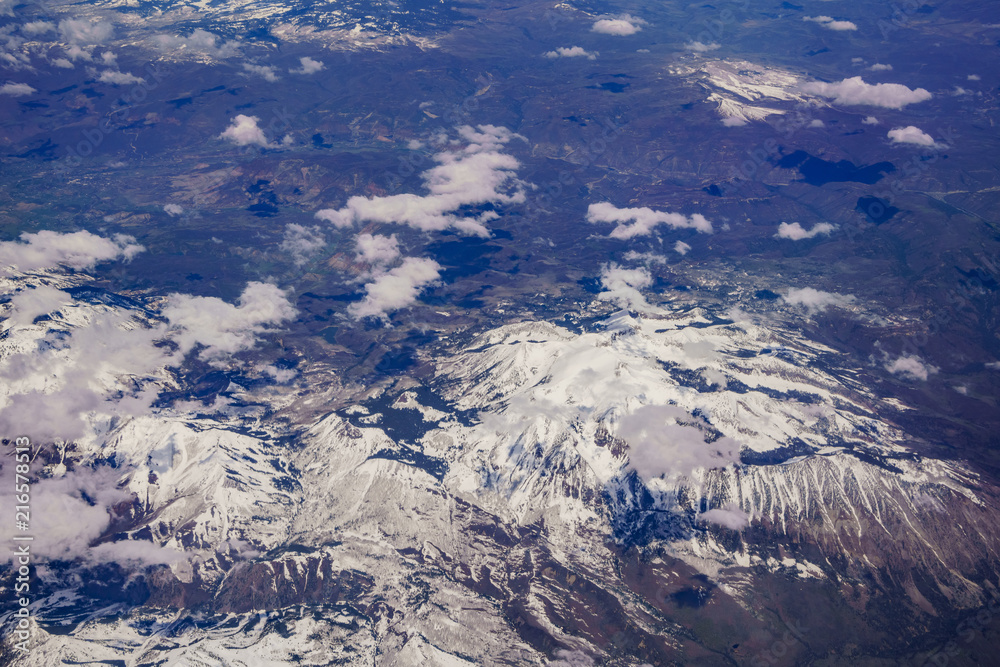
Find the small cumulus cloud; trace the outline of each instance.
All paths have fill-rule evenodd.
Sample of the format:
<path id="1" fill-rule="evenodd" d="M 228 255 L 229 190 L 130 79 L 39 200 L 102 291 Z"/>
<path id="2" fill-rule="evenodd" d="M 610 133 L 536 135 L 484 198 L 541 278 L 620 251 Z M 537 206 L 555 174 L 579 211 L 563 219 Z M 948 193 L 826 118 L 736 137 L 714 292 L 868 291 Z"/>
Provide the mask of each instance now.
<path id="1" fill-rule="evenodd" d="M 104 21 L 93 22 L 86 19 L 67 19 L 59 22 L 58 29 L 62 40 L 71 44 L 84 45 L 94 45 L 103 43 L 112 37 L 114 31 L 111 23 Z"/>
<path id="2" fill-rule="evenodd" d="M 22 233 L 19 241 L 0 242 L 0 267 L 14 267 L 21 272 L 62 266 L 77 270 L 89 269 L 100 263 L 120 259 L 128 261 L 145 249 L 136 243 L 133 237 L 125 235 L 117 235 L 110 239 L 84 231 L 63 234 L 49 230 L 44 230 L 36 233 Z"/>
<path id="3" fill-rule="evenodd" d="M 473 218 L 458 214 L 463 207 L 487 204 L 517 204 L 526 201 L 523 185 L 516 177 L 520 164 L 514 157 L 502 152 L 503 147 L 515 138 L 524 138 L 502 127 L 482 125 L 473 128 L 465 125 L 458 128 L 459 139 L 451 142 L 444 138 L 447 148 L 433 156 L 439 164 L 421 174 L 429 194 L 419 195 L 410 193 L 372 197 L 352 196 L 341 209 L 321 209 L 314 216 L 338 227 L 347 227 L 360 222 L 374 222 L 403 224 L 425 231 L 438 231 L 453 227 L 463 233 L 487 237 L 490 233 L 485 223 L 500 217 L 496 211 L 488 210 Z"/>
<path id="4" fill-rule="evenodd" d="M 48 285 L 39 285 L 23 289 L 10 296 L 9 306 L 10 312 L 7 320 L 11 325 L 18 326 L 31 325 L 36 318 L 56 312 L 65 304 L 72 301 L 72 297 L 66 292 Z"/>
<path id="5" fill-rule="evenodd" d="M 908 126 L 904 128 L 897 128 L 890 130 L 887 134 L 888 138 L 894 143 L 899 143 L 933 147 L 937 145 L 932 137 L 915 126 Z"/>
<path id="6" fill-rule="evenodd" d="M 981 79 L 982 78 L 978 75 L 974 74 L 970 74 L 967 76 L 967 80 L 972 81 L 980 81 Z"/>
<path id="7" fill-rule="evenodd" d="M 859 76 L 846 79 L 836 83 L 812 82 L 802 84 L 801 88 L 803 92 L 833 99 L 836 103 L 848 105 L 863 105 L 897 109 L 901 109 L 907 105 L 924 101 L 932 97 L 931 93 L 922 88 L 913 90 L 902 84 L 890 83 L 868 84 Z"/>
<path id="8" fill-rule="evenodd" d="M 572 47 L 560 47 L 553 51 L 546 52 L 544 56 L 548 58 L 565 58 L 584 57 L 590 60 L 595 60 L 599 54 L 596 52 L 589 52 L 578 46 Z"/>
<path id="9" fill-rule="evenodd" d="M 223 42 L 215 35 L 205 30 L 199 28 L 194 30 L 190 35 L 186 37 L 179 35 L 160 35 L 154 38 L 154 42 L 159 49 L 172 54 L 197 53 L 203 53 L 220 59 L 233 57 L 239 53 L 239 43 L 235 41 L 227 41 Z"/>
<path id="10" fill-rule="evenodd" d="M 825 127 L 825 123 L 819 119 L 814 119 L 809 122 L 808 127 L 813 128 L 820 128 Z"/>
<path id="11" fill-rule="evenodd" d="M 630 250 L 623 255 L 623 259 L 630 262 L 641 262 L 647 265 L 654 264 L 663 264 L 667 262 L 666 257 L 649 252 L 638 252 L 634 250 Z"/>
<path id="12" fill-rule="evenodd" d="M 895 375 L 899 375 L 909 379 L 924 381 L 928 380 L 929 374 L 936 373 L 938 369 L 924 362 L 918 356 L 907 356 L 905 355 L 885 364 L 886 370 Z"/>
<path id="13" fill-rule="evenodd" d="M 699 514 L 697 518 L 734 530 L 740 530 L 746 527 L 749 523 L 749 515 L 744 511 L 735 503 L 730 503 L 722 508 L 715 508 Z"/>
<path id="14" fill-rule="evenodd" d="M 589 205 L 586 220 L 591 223 L 618 223 L 616 228 L 610 232 L 609 238 L 626 239 L 650 235 L 657 225 L 663 224 L 675 228 L 690 228 L 702 233 L 713 233 L 712 224 L 702 214 L 685 215 L 676 213 L 656 211 L 647 207 L 635 208 L 618 208 L 607 202 L 603 202 Z"/>
<path id="15" fill-rule="evenodd" d="M 779 225 L 778 231 L 775 235 L 776 238 L 782 238 L 796 241 L 815 237 L 821 235 L 829 235 L 836 229 L 835 225 L 823 222 L 815 224 L 810 230 L 806 230 L 798 222 L 792 223 L 783 223 Z"/>
<path id="16" fill-rule="evenodd" d="M 5 95 L 17 97 L 34 94 L 37 90 L 29 85 L 24 83 L 8 82 L 0 87 L 0 95 Z"/>
<path id="17" fill-rule="evenodd" d="M 742 118 L 734 116 L 722 118 L 722 124 L 727 127 L 740 127 L 744 126 L 748 124 L 746 120 Z"/>
<path id="18" fill-rule="evenodd" d="M 274 67 L 265 65 L 257 65 L 248 63 L 244 63 L 242 67 L 248 73 L 262 77 L 265 80 L 269 82 L 275 82 L 279 80 L 279 78 Z"/>
<path id="19" fill-rule="evenodd" d="M 328 243 L 321 227 L 317 226 L 305 226 L 290 222 L 286 227 L 282 242 L 279 247 L 282 251 L 291 255 L 296 265 L 301 266 L 309 262 L 313 256 L 325 247 Z"/>
<path id="20" fill-rule="evenodd" d="M 869 69 L 872 71 L 893 71 L 893 66 L 889 64 L 874 63 Z"/>
<path id="21" fill-rule="evenodd" d="M 786 303 L 803 307 L 811 315 L 825 310 L 831 307 L 847 308 L 855 302 L 856 298 L 851 295 L 845 295 L 817 290 L 813 288 L 807 287 L 805 288 L 790 288 L 786 293 L 783 298 Z"/>
<path id="22" fill-rule="evenodd" d="M 169 216 L 174 217 L 182 215 L 184 211 L 183 207 L 177 204 L 171 204 L 166 204 L 163 209 Z"/>
<path id="23" fill-rule="evenodd" d="M 646 405 L 621 418 L 617 430 L 617 435 L 628 443 L 630 466 L 646 482 L 661 476 L 671 480 L 689 476 L 696 470 L 724 467 L 739 461 L 740 445 L 730 437 L 725 436 L 709 441 L 711 436 L 703 429 L 700 420 L 681 408 L 671 405 Z"/>
<path id="24" fill-rule="evenodd" d="M 622 15 L 606 16 L 600 17 L 592 26 L 591 30 L 599 33 L 620 36 L 625 36 L 635 34 L 641 30 L 641 26 L 646 24 L 646 21 L 628 14 L 620 14 Z"/>
<path id="25" fill-rule="evenodd" d="M 40 20 L 26 23 L 21 26 L 21 32 L 26 35 L 31 36 L 35 36 L 45 34 L 56 31 L 56 25 L 52 22 Z"/>
<path id="26" fill-rule="evenodd" d="M 221 133 L 220 138 L 228 140 L 239 146 L 256 145 L 263 147 L 267 147 L 270 145 L 262 129 L 257 126 L 259 118 L 255 116 L 248 116 L 240 114 L 233 118 L 230 125 L 225 131 Z"/>
<path id="27" fill-rule="evenodd" d="M 308 75 L 316 73 L 324 69 L 325 66 L 323 62 L 314 59 L 308 56 L 300 57 L 300 68 L 289 69 L 289 73 Z"/>
<path id="28" fill-rule="evenodd" d="M 379 275 L 371 282 L 365 285 L 365 295 L 362 301 L 352 304 L 348 309 L 349 314 L 356 319 L 371 317 L 386 320 L 388 313 L 411 306 L 425 288 L 438 281 L 440 276 L 441 266 L 433 260 L 426 258 L 406 258 L 400 266 Z"/>
<path id="29" fill-rule="evenodd" d="M 868 125 L 875 125 L 879 123 L 878 119 L 873 116 L 866 116 L 862 121 L 863 124 Z"/>
<path id="30" fill-rule="evenodd" d="M 815 17 L 803 17 L 803 21 L 819 23 L 822 26 L 831 30 L 838 31 L 853 31 L 857 30 L 857 25 L 849 21 L 837 20 L 828 16 L 817 16 Z"/>
<path id="31" fill-rule="evenodd" d="M 169 322 L 173 339 L 178 345 L 183 355 L 199 347 L 198 358 L 217 364 L 234 353 L 250 349 L 255 346 L 259 336 L 272 330 L 273 326 L 294 318 L 296 311 L 283 290 L 270 283 L 249 282 L 235 305 L 218 298 L 175 294 L 170 295 L 162 313 Z"/>
<path id="32" fill-rule="evenodd" d="M 552 661 L 547 661 L 547 667 L 595 667 L 595 661 L 589 655 L 582 651 L 578 650 L 557 649 L 554 654 L 557 660 Z"/>
<path id="33" fill-rule="evenodd" d="M 399 245 L 395 234 L 388 236 L 364 233 L 357 236 L 355 245 L 357 261 L 375 266 L 382 265 L 387 265 L 395 261 L 400 255 Z"/>
<path id="34" fill-rule="evenodd" d="M 674 251 L 682 255 L 686 255 L 691 249 L 690 245 L 682 241 L 678 240 L 674 246 Z"/>
<path id="35" fill-rule="evenodd" d="M 115 85 L 126 85 L 140 83 L 145 79 L 127 72 L 123 72 L 115 70 L 105 70 L 98 78 L 99 81 Z"/>
<path id="36" fill-rule="evenodd" d="M 720 44 L 715 42 L 707 43 L 708 44 L 698 41 L 692 41 L 685 45 L 686 50 L 702 53 L 715 50 L 721 48 Z"/>
<path id="37" fill-rule="evenodd" d="M 91 52 L 94 48 L 91 46 L 85 47 L 78 45 L 72 45 L 64 51 L 69 60 L 74 61 L 80 60 L 85 61 L 92 61 L 93 59 Z"/>
<path id="38" fill-rule="evenodd" d="M 624 268 L 614 263 L 603 265 L 601 275 L 601 281 L 605 291 L 598 294 L 599 299 L 615 303 L 622 308 L 632 308 L 643 310 L 648 308 L 648 303 L 640 291 L 652 285 L 652 277 L 648 269 L 643 267 L 631 269 Z"/>
<path id="39" fill-rule="evenodd" d="M 297 374 L 295 370 L 287 368 L 280 368 L 272 364 L 265 366 L 261 369 L 263 373 L 273 378 L 278 383 L 286 383 L 293 379 Z"/>

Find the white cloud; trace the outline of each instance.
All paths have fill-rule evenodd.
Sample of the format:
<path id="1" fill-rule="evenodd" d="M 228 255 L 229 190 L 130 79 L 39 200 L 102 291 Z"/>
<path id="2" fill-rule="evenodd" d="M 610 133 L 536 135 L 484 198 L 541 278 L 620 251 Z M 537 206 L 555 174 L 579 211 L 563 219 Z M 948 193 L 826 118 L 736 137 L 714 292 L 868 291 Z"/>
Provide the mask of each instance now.
<path id="1" fill-rule="evenodd" d="M 2 304 L 8 336 L 16 336 L 19 342 L 0 358 L 0 434 L 30 433 L 35 441 L 70 440 L 105 431 L 109 419 L 149 414 L 162 386 L 164 367 L 179 360 L 172 348 L 159 343 L 172 337 L 183 354 L 202 344 L 201 356 L 216 364 L 226 354 L 247 349 L 272 325 L 290 318 L 295 312 L 281 291 L 270 285 L 250 282 L 236 307 L 214 298 L 171 295 L 161 312 L 170 326 L 129 307 L 96 307 L 48 284 L 40 284 L 38 275 L 14 276 L 7 283 L 16 287 L 6 304 Z M 22 235 L 22 242 L 0 243 L 0 264 L 15 264 L 22 271 L 65 267 L 83 271 L 103 261 L 131 257 L 142 249 L 128 237 L 102 238 L 83 231 L 64 235 L 47 231 Z M 34 324 L 39 315 L 49 315 L 52 320 Z M 58 280 L 74 282 L 72 276 L 60 276 Z"/>
<path id="2" fill-rule="evenodd" d="M 682 255 L 686 255 L 691 249 L 690 245 L 682 241 L 678 240 L 674 246 L 674 251 Z"/>
<path id="3" fill-rule="evenodd" d="M 291 381 L 297 374 L 294 369 L 280 368 L 272 364 L 262 368 L 262 370 L 265 374 L 270 376 L 278 383 L 285 383 Z"/>
<path id="4" fill-rule="evenodd" d="M 368 317 L 386 318 L 389 312 L 405 308 L 415 303 L 422 290 L 439 279 L 441 267 L 437 262 L 426 258 L 406 258 L 401 265 L 376 277 L 374 281 L 365 285 L 365 298 L 360 302 L 351 304 L 348 309 L 349 314 L 356 319 Z"/>
<path id="5" fill-rule="evenodd" d="M 595 60 L 599 54 L 596 52 L 589 52 L 578 46 L 572 47 L 560 47 L 553 51 L 546 52 L 544 56 L 548 58 L 560 58 L 585 57 L 590 60 Z"/>
<path id="6" fill-rule="evenodd" d="M 123 471 L 108 467 L 101 467 L 95 470 L 83 467 L 63 475 L 40 479 L 32 485 L 32 533 L 31 552 L 39 560 L 72 560 L 80 557 L 90 562 L 104 562 L 131 559 L 151 563 L 168 563 L 182 556 L 181 552 L 145 542 L 123 542 L 91 546 L 109 528 L 115 505 L 133 500 L 132 494 L 118 488 Z M 4 487 L 0 494 L 4 506 L 12 507 L 16 504 L 13 495 L 13 466 L 4 466 Z M 11 549 L 0 558 L 0 562 L 6 561 L 13 553 Z"/>
<path id="7" fill-rule="evenodd" d="M 742 118 L 734 116 L 729 116 L 731 117 L 726 117 L 721 120 L 722 124 L 727 127 L 739 127 L 744 126 L 748 124 L 746 120 Z"/>
<path id="8" fill-rule="evenodd" d="M 850 21 L 836 20 L 828 16 L 817 16 L 815 17 L 804 17 L 803 21 L 813 22 L 817 23 L 829 29 L 836 31 L 852 31 L 857 30 L 857 25 Z"/>
<path id="9" fill-rule="evenodd" d="M 169 216 L 173 217 L 182 215 L 184 211 L 183 207 L 177 204 L 170 203 L 172 204 L 166 204 L 163 209 Z"/>
<path id="10" fill-rule="evenodd" d="M 551 661 L 547 661 L 547 667 L 594 667 L 595 663 L 593 659 L 583 651 L 575 650 L 557 649 L 554 654 L 557 660 Z"/>
<path id="11" fill-rule="evenodd" d="M 877 63 L 872 65 L 869 69 L 872 71 L 892 71 L 893 69 L 892 65 L 886 64 Z"/>
<path id="12" fill-rule="evenodd" d="M 399 245 L 395 234 L 389 236 L 365 234 L 359 234 L 356 240 L 356 260 L 362 262 L 373 265 L 388 265 L 397 259 L 400 255 Z"/>
<path id="13" fill-rule="evenodd" d="M 164 51 L 172 53 L 180 53 L 189 52 L 204 53 L 220 59 L 232 57 L 238 54 L 240 44 L 236 41 L 228 41 L 220 43 L 219 37 L 202 29 L 195 29 L 189 37 L 165 35 L 159 35 L 154 40 L 158 48 Z"/>
<path id="14" fill-rule="evenodd" d="M 639 290 L 649 287 L 652 283 L 652 277 L 647 268 L 625 269 L 613 263 L 602 266 L 601 279 L 605 291 L 597 295 L 599 299 L 614 302 L 622 308 L 631 308 L 643 310 L 648 308 L 648 303 Z"/>
<path id="15" fill-rule="evenodd" d="M 937 373 L 937 368 L 925 363 L 918 357 L 905 355 L 885 364 L 885 368 L 891 373 L 911 379 L 926 381 L 930 373 Z"/>
<path id="16" fill-rule="evenodd" d="M 0 434 L 31 433 L 35 440 L 76 439 L 88 433 L 88 423 L 94 415 L 113 416 L 130 416 L 147 412 L 158 392 L 147 381 L 168 359 L 166 351 L 153 344 L 163 335 L 163 327 L 148 328 L 129 316 L 112 311 L 92 314 L 86 325 L 46 333 L 35 345 L 4 358 L 0 366 L 0 385 L 4 386 L 4 404 L 0 410 Z M 22 316 L 15 312 L 14 318 L 24 324 L 28 316 L 47 306 L 55 310 L 73 306 L 67 298 L 57 304 L 55 296 L 43 298 L 46 303 L 28 301 L 29 311 Z M 131 380 L 123 384 L 117 378 L 127 376 Z"/>
<path id="17" fill-rule="evenodd" d="M 668 261 L 666 257 L 649 252 L 638 252 L 634 250 L 629 250 L 623 255 L 623 259 L 630 262 L 641 262 L 647 265 L 654 264 L 664 264 Z"/>
<path id="18" fill-rule="evenodd" d="M 67 43 L 81 45 L 90 45 L 101 44 L 110 39 L 114 32 L 113 27 L 109 22 L 103 21 L 92 22 L 85 19 L 67 19 L 60 22 L 58 26 L 61 38 Z"/>
<path id="19" fill-rule="evenodd" d="M 705 441 L 707 434 L 700 426 L 700 420 L 681 408 L 671 405 L 646 405 L 621 418 L 617 428 L 617 435 L 628 443 L 630 465 L 645 482 L 664 475 L 669 481 L 689 476 L 697 469 L 724 467 L 738 462 L 740 446 L 734 439 L 724 436 L 710 442 Z"/>
<path id="20" fill-rule="evenodd" d="M 801 89 L 805 92 L 833 99 L 836 103 L 848 105 L 864 105 L 900 109 L 909 104 L 921 102 L 932 98 L 931 93 L 922 88 L 913 90 L 902 84 L 890 83 L 868 84 L 859 76 L 843 80 L 835 83 L 813 82 L 802 84 Z"/>
<path id="21" fill-rule="evenodd" d="M 144 82 L 144 78 L 136 76 L 130 73 L 113 70 L 105 70 L 99 77 L 99 81 L 116 85 L 126 85 Z"/>
<path id="22" fill-rule="evenodd" d="M 975 74 L 971 74 L 967 76 L 967 80 L 972 81 L 977 81 L 982 80 L 980 76 Z"/>
<path id="23" fill-rule="evenodd" d="M 699 518 L 734 530 L 740 530 L 749 524 L 749 515 L 744 511 L 735 503 L 729 503 L 723 508 L 715 508 L 699 514 Z"/>
<path id="24" fill-rule="evenodd" d="M 646 24 L 646 21 L 628 14 L 621 14 L 621 15 L 602 17 L 593 24 L 591 30 L 595 32 L 612 35 L 623 36 L 631 35 L 641 30 L 640 26 Z"/>
<path id="25" fill-rule="evenodd" d="M 823 222 L 815 224 L 810 231 L 805 230 L 798 222 L 792 223 L 783 223 L 779 225 L 778 232 L 774 235 L 778 238 L 783 238 L 797 241 L 812 238 L 821 235 L 829 235 L 836 229 L 835 225 Z"/>
<path id="26" fill-rule="evenodd" d="M 794 288 L 789 289 L 784 297 L 784 301 L 792 305 L 799 305 L 806 309 L 809 314 L 814 314 L 832 307 L 846 308 L 853 304 L 856 300 L 854 296 L 822 291 L 807 287 L 798 289 Z"/>
<path id="27" fill-rule="evenodd" d="M 31 21 L 21 26 L 21 32 L 26 35 L 34 36 L 56 31 L 56 27 L 54 23 L 46 21 Z"/>
<path id="28" fill-rule="evenodd" d="M 343 208 L 319 210 L 315 217 L 342 228 L 366 221 L 403 224 L 425 231 L 443 230 L 452 227 L 464 233 L 485 236 L 491 234 L 484 224 L 500 216 L 490 209 L 476 217 L 463 217 L 456 213 L 463 206 L 521 203 L 525 201 L 524 191 L 516 177 L 516 169 L 520 166 L 515 157 L 499 152 L 512 138 L 523 138 L 502 127 L 481 124 L 477 130 L 465 125 L 457 129 L 461 140 L 465 142 L 464 148 L 458 148 L 458 143 L 450 143 L 447 149 L 433 156 L 440 164 L 424 172 L 422 176 L 430 195 L 403 194 L 368 198 L 360 196 L 351 197 Z"/>
<path id="29" fill-rule="evenodd" d="M 915 126 L 910 126 L 903 128 L 896 128 L 889 131 L 887 135 L 894 143 L 902 143 L 933 147 L 937 145 L 932 137 Z"/>
<path id="30" fill-rule="evenodd" d="M 862 121 L 863 124 L 868 125 L 875 125 L 879 123 L 878 119 L 873 116 L 866 116 Z"/>
<path id="31" fill-rule="evenodd" d="M 56 58 L 51 61 L 51 64 L 57 67 L 65 69 L 70 69 L 74 68 L 73 63 L 69 60 L 65 58 Z"/>
<path id="32" fill-rule="evenodd" d="M 327 241 L 322 229 L 318 226 L 308 227 L 293 223 L 286 226 L 283 240 L 279 247 L 283 251 L 291 254 L 296 265 L 301 266 L 309 262 L 312 257 L 326 246 Z"/>
<path id="33" fill-rule="evenodd" d="M 995 361 L 997 362 L 986 362 L 985 364 L 985 368 L 993 370 L 1000 370 L 1000 361 Z"/>
<path id="34" fill-rule="evenodd" d="M 198 297 L 185 294 L 171 294 L 161 313 L 169 320 L 173 339 L 184 355 L 200 345 L 199 358 L 216 363 L 237 352 L 250 349 L 256 344 L 258 336 L 272 330 L 272 326 L 293 318 L 297 312 L 283 291 L 271 283 L 249 282 L 235 306 L 215 297 Z"/>
<path id="35" fill-rule="evenodd" d="M 825 123 L 819 119 L 814 119 L 809 122 L 808 127 L 813 128 L 820 128 L 825 127 Z"/>
<path id="36" fill-rule="evenodd" d="M 279 78 L 276 73 L 276 69 L 272 66 L 244 63 L 243 68 L 246 72 L 260 76 L 269 82 L 275 82 L 279 80 Z"/>
<path id="37" fill-rule="evenodd" d="M 39 285 L 32 288 L 25 288 L 14 294 L 10 298 L 9 306 L 12 310 L 7 321 L 13 326 L 31 325 L 37 317 L 50 314 L 58 310 L 63 305 L 72 301 L 72 297 L 62 290 L 46 285 Z"/>
<path id="38" fill-rule="evenodd" d="M 647 207 L 619 209 L 607 201 L 589 205 L 586 220 L 592 223 L 618 223 L 617 227 L 608 236 L 612 238 L 627 239 L 651 234 L 657 225 L 664 224 L 676 228 L 692 228 L 702 233 L 713 233 L 712 224 L 702 214 L 694 214 L 689 217 L 676 213 L 655 211 Z M 630 225 L 625 223 L 630 221 L 635 221 Z"/>
<path id="39" fill-rule="evenodd" d="M 200 343 L 206 346 L 200 355 L 216 365 L 225 354 L 250 348 L 267 323 L 287 318 L 293 311 L 288 303 L 254 293 L 254 283 L 249 284 L 238 309 L 217 299 L 175 295 L 170 298 L 164 311 L 172 326 L 154 325 L 117 310 L 102 312 L 85 308 L 86 322 L 67 328 L 63 322 L 53 331 L 47 322 L 33 328 L 48 332 L 34 345 L 0 360 L 0 385 L 4 389 L 0 403 L 0 434 L 30 433 L 36 441 L 73 440 L 102 429 L 108 418 L 148 415 L 159 393 L 161 369 L 177 360 L 159 341 L 173 336 L 184 353 Z M 38 315 L 77 307 L 74 299 L 54 294 L 17 295 L 12 316 L 14 326 L 25 326 Z"/>
<path id="40" fill-rule="evenodd" d="M 84 61 L 92 61 L 92 56 L 91 52 L 94 48 L 91 46 L 87 46 L 73 45 L 66 49 L 65 48 L 65 53 L 71 61 L 83 60 Z"/>
<path id="41" fill-rule="evenodd" d="M 314 59 L 308 56 L 300 57 L 300 68 L 296 69 L 289 69 L 289 73 L 308 75 L 318 72 L 324 69 L 325 66 L 323 62 Z"/>
<path id="42" fill-rule="evenodd" d="M 255 116 L 248 116 L 240 114 L 233 118 L 230 125 L 225 131 L 221 133 L 220 138 L 226 139 L 240 146 L 251 145 L 258 145 L 262 147 L 267 147 L 270 145 L 263 131 L 257 125 L 259 118 Z"/>
<path id="43" fill-rule="evenodd" d="M 8 82 L 0 87 L 0 95 L 7 95 L 16 97 L 34 94 L 37 90 L 28 84 L 22 83 Z"/>
<path id="44" fill-rule="evenodd" d="M 22 272 L 63 266 L 78 270 L 90 268 L 99 263 L 119 259 L 130 260 L 145 248 L 134 243 L 135 239 L 131 236 L 119 235 L 109 239 L 84 231 L 63 234 L 48 230 L 35 233 L 22 233 L 19 241 L 0 242 L 0 267 L 15 267 Z"/>
<path id="45" fill-rule="evenodd" d="M 685 48 L 689 50 L 702 53 L 718 49 L 722 46 L 718 43 L 713 42 L 711 43 L 703 43 L 699 41 L 694 41 L 685 45 Z"/>

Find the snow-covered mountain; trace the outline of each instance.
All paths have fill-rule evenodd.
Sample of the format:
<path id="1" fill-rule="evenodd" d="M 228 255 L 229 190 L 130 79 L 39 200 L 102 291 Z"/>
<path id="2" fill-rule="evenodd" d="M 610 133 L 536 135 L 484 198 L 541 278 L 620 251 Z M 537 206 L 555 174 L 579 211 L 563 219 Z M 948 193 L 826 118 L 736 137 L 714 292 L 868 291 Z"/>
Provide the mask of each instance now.
<path id="1" fill-rule="evenodd" d="M 821 596 L 859 614 L 885 604 L 890 592 L 904 601 L 900 614 L 931 616 L 975 608 L 992 593 L 989 573 L 996 567 L 995 491 L 960 463 L 923 458 L 920 444 L 891 423 L 903 406 L 866 390 L 863 369 L 852 368 L 835 350 L 806 339 L 787 325 L 697 309 L 648 307 L 641 313 L 620 310 L 575 331 L 545 321 L 515 323 L 430 347 L 421 354 L 437 369 L 422 381 L 407 377 L 322 411 L 319 362 L 304 366 L 300 382 L 250 391 L 230 383 L 220 394 L 258 400 L 264 412 L 178 403 L 117 421 L 48 465 L 46 484 L 93 469 L 114 479 L 118 491 L 88 562 L 55 563 L 39 573 L 50 593 L 37 610 L 43 638 L 26 664 L 125 660 L 124 664 L 259 665 L 291 663 L 414 665 L 685 662 L 746 663 L 783 633 L 796 597 Z M 690 633 L 690 606 L 704 617 L 737 619 L 718 640 Z M 826 654 L 833 641 L 812 637 L 788 649 L 798 660 Z M 107 587 L 66 585 L 72 571 L 103 572 Z M 83 312 L 125 309 L 125 304 L 81 298 L 73 306 Z M 7 333 L 38 340 L 39 321 Z"/>

